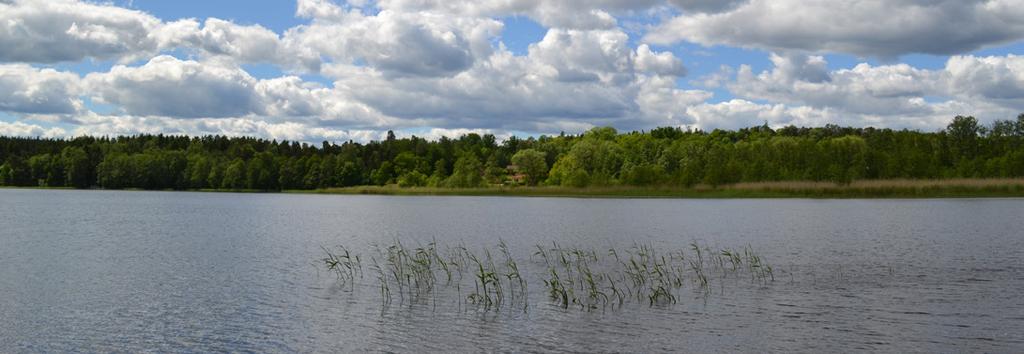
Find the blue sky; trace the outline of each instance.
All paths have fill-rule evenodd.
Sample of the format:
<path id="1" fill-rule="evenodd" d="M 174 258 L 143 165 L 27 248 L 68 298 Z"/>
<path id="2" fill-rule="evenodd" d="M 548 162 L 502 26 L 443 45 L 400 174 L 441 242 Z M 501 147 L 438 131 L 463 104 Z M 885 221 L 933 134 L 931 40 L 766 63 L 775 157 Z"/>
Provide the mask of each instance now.
<path id="1" fill-rule="evenodd" d="M 167 1 L 147 0 L 96 2 L 72 0 L 14 0 L 0 5 L 0 57 L 0 134 L 34 136 L 114 135 L 144 133 L 249 135 L 303 141 L 376 139 L 389 130 L 434 138 L 471 132 L 529 135 L 582 131 L 598 125 L 627 130 L 669 126 L 706 129 L 732 129 L 759 124 L 813 126 L 829 124 L 939 130 L 955 115 L 975 115 L 984 122 L 1016 117 L 1024 105 L 1024 0 L 869 0 L 849 3 L 813 0 L 757 0 L 718 1 L 688 0 L 527 1 L 523 0 L 425 0 Z"/>

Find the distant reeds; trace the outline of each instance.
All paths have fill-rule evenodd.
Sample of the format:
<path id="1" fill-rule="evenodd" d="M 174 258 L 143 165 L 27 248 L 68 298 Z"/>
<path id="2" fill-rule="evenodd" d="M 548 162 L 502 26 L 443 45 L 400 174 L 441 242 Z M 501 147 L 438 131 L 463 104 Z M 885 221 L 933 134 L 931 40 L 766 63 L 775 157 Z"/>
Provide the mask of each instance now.
<path id="1" fill-rule="evenodd" d="M 1024 197 L 1024 179 L 1017 178 L 999 179 L 933 179 L 911 180 L 906 179 L 860 180 L 845 184 L 838 184 L 831 182 L 796 181 L 754 182 L 718 186 L 700 185 L 689 187 L 666 185 L 640 186 L 595 186 L 580 188 L 553 186 L 527 187 L 506 187 L 502 186 L 471 188 L 449 188 L 423 187 L 401 188 L 397 186 L 366 186 L 317 190 L 316 193 L 339 194 L 418 195 L 513 196 L 621 197 L 731 198 L 924 198 L 947 197 Z"/>

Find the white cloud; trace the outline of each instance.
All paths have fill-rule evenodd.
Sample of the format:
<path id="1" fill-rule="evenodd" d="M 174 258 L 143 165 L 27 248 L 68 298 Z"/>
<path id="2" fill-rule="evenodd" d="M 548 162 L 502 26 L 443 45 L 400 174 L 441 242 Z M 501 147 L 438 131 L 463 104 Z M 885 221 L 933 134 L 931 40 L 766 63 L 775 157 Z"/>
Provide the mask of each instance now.
<path id="1" fill-rule="evenodd" d="M 818 115 L 818 121 L 808 121 L 809 125 L 843 122 L 856 126 L 880 126 L 917 128 L 941 126 L 954 115 L 975 115 L 984 121 L 1009 118 L 1024 107 L 1024 58 L 1012 55 L 983 57 L 955 56 L 949 59 L 944 69 L 934 70 L 918 69 L 906 64 L 874 66 L 862 63 L 853 68 L 829 71 L 823 57 L 792 55 L 783 56 L 774 54 L 770 57 L 774 65 L 772 69 L 756 74 L 747 65 L 741 66 L 734 81 L 727 85 L 731 92 L 741 98 L 773 102 L 770 111 L 784 111 L 790 107 L 800 107 L 830 113 Z M 704 107 L 703 116 L 710 116 L 717 112 L 726 117 L 741 108 L 753 109 L 757 107 L 769 110 L 767 106 L 741 100 L 732 104 Z"/>
<path id="2" fill-rule="evenodd" d="M 443 76 L 455 74 L 472 66 L 475 61 L 489 56 L 492 51 L 491 40 L 499 34 L 503 26 L 501 22 L 488 18 L 464 17 L 454 17 L 436 13 L 415 14 L 385 10 L 375 15 L 364 15 L 359 12 L 341 12 L 328 18 L 319 18 L 311 24 L 291 29 L 285 34 L 285 41 L 295 47 L 309 48 L 324 56 L 330 57 L 334 62 L 365 64 L 396 75 Z"/>
<path id="3" fill-rule="evenodd" d="M 889 65 L 874 67 L 863 63 L 852 68 L 828 72 L 824 58 L 801 55 L 781 56 L 773 54 L 771 58 L 775 68 L 755 75 L 746 64 L 739 69 L 736 82 L 728 86 L 732 92 L 741 97 L 791 104 L 804 104 L 816 107 L 832 107 L 855 113 L 889 115 L 919 113 L 932 109 L 922 98 L 935 90 L 938 75 L 928 70 L 917 69 L 905 64 Z"/>
<path id="4" fill-rule="evenodd" d="M 320 59 L 311 49 L 296 47 L 294 43 L 282 41 L 275 32 L 258 25 L 241 26 L 229 21 L 209 17 L 200 29 L 197 21 L 191 19 L 179 21 L 167 25 L 162 28 L 174 39 L 164 39 L 168 46 L 182 47 L 197 50 L 206 57 L 225 57 L 240 63 L 274 63 L 290 68 L 314 72 L 319 71 Z"/>
<path id="5" fill-rule="evenodd" d="M 946 125 L 952 117 L 965 109 L 959 102 L 950 102 L 939 105 L 933 112 L 919 115 L 879 115 L 851 113 L 829 107 L 813 107 L 802 105 L 791 105 L 768 103 L 758 103 L 740 99 L 735 99 L 718 103 L 706 103 L 688 107 L 686 111 L 694 121 L 693 127 L 706 130 L 717 129 L 737 129 L 765 124 L 777 128 L 790 125 L 808 127 L 815 127 L 831 124 L 843 126 L 863 126 L 916 129 L 927 131 L 935 130 Z"/>
<path id="6" fill-rule="evenodd" d="M 649 46 L 645 44 L 641 44 L 636 51 L 636 66 L 639 71 L 655 73 L 661 75 L 682 76 L 686 76 L 686 70 L 681 60 L 677 58 L 671 53 L 667 52 L 661 53 L 656 53 L 650 50 Z"/>
<path id="7" fill-rule="evenodd" d="M 112 136 L 144 133 L 155 134 L 221 135 L 234 136 L 256 136 L 272 139 L 309 142 L 313 143 L 323 141 L 341 142 L 351 140 L 364 142 L 381 138 L 383 133 L 379 130 L 337 129 L 314 126 L 298 122 L 286 122 L 274 123 L 256 118 L 227 118 L 217 119 L 207 118 L 189 120 L 160 117 L 108 116 L 92 114 L 82 118 L 85 123 L 74 130 L 70 135 L 74 136 L 89 135 L 96 136 L 103 135 Z"/>
<path id="8" fill-rule="evenodd" d="M 692 96 L 673 87 L 674 75 L 684 72 L 680 61 L 669 53 L 654 53 L 645 47 L 635 51 L 628 46 L 628 38 L 623 32 L 615 30 L 573 30 L 551 29 L 541 41 L 530 46 L 526 56 L 516 56 L 504 49 L 497 49 L 491 56 L 460 73 L 446 77 L 394 77 L 373 68 L 348 65 L 329 65 L 323 72 L 336 79 L 334 89 L 387 115 L 401 119 L 419 119 L 430 125 L 444 128 L 475 127 L 547 132 L 598 124 L 615 124 L 621 127 L 633 127 L 657 114 L 654 110 L 643 110 L 640 105 L 660 100 L 654 97 L 640 98 L 641 93 Z M 644 90 L 647 84 L 658 82 L 658 89 Z M 672 112 L 661 112 L 662 117 L 678 116 Z"/>
<path id="9" fill-rule="evenodd" d="M 439 0 L 379 0 L 376 5 L 382 9 L 391 11 L 414 12 L 424 11 L 478 17 L 500 17 L 514 15 L 523 15 L 528 16 L 546 27 L 573 29 L 611 29 L 617 26 L 616 14 L 644 11 L 663 2 L 659 0 L 573 0 L 551 1 L 523 0 L 471 0 L 461 1 Z"/>
<path id="10" fill-rule="evenodd" d="M 1024 3 L 1020 0 L 874 0 L 852 1 L 817 0 L 750 0 L 728 11 L 710 14 L 698 12 L 686 13 L 660 24 L 644 38 L 648 42 L 663 44 L 685 41 L 708 45 L 724 45 L 780 51 L 795 50 L 848 53 L 860 56 L 891 58 L 910 53 L 957 54 L 988 46 L 1006 43 L 1024 38 Z M 679 1 L 679 3 L 705 3 L 702 1 Z"/>
<path id="11" fill-rule="evenodd" d="M 709 13 L 714 13 L 732 9 L 740 5 L 749 1 L 750 0 L 669 0 L 670 3 L 688 12 Z"/>
<path id="12" fill-rule="evenodd" d="M 154 51 L 159 45 L 156 38 L 148 35 L 162 24 L 159 19 L 144 13 L 114 6 L 94 4 L 70 0 L 15 0 L 0 2 L 0 49 L 0 61 L 47 63 L 66 61 L 78 61 L 86 58 L 109 59 L 120 59 Z"/>
<path id="13" fill-rule="evenodd" d="M 139 67 L 115 66 L 110 72 L 88 74 L 84 80 L 85 91 L 97 102 L 112 104 L 121 109 L 120 115 L 130 116 L 182 118 L 217 118 L 260 117 L 264 119 L 281 121 L 294 120 L 328 126 L 375 127 L 402 125 L 401 121 L 387 117 L 362 103 L 350 99 L 341 92 L 315 83 L 304 82 L 297 76 L 288 76 L 263 80 L 256 79 L 240 68 L 220 61 L 203 62 L 179 59 L 169 56 L 160 56 Z"/>
<path id="14" fill-rule="evenodd" d="M 319 69 L 320 59 L 312 51 L 282 42 L 277 34 L 258 25 L 243 26 L 215 18 L 207 19 L 202 27 L 195 19 L 184 19 L 168 23 L 146 13 L 106 4 L 69 0 L 15 0 L 0 2 L 0 49 L 0 61 L 42 63 L 75 62 L 87 59 L 112 60 L 123 63 L 149 58 L 162 52 L 179 48 L 207 57 L 226 57 L 240 63 L 263 62 L 279 64 L 289 68 L 315 72 Z"/>
<path id="15" fill-rule="evenodd" d="M 33 114 L 72 114 L 78 112 L 82 109 L 82 102 L 79 96 L 79 78 L 76 74 L 58 71 L 51 69 L 37 69 L 25 64 L 7 64 L 0 66 L 0 105 L 0 111 Z"/>
<path id="16" fill-rule="evenodd" d="M 688 111 L 690 107 L 699 105 L 712 98 L 713 94 L 709 92 L 700 90 L 677 90 L 674 78 L 661 76 L 643 78 L 640 91 L 637 96 L 636 101 L 641 113 L 639 121 L 636 126 L 644 127 L 693 125 L 697 123 L 692 114 Z"/>
<path id="17" fill-rule="evenodd" d="M 950 58 L 945 68 L 946 82 L 946 89 L 949 94 L 961 96 L 965 99 L 990 101 L 1020 110 L 1024 110 L 1024 57 L 1012 55 L 1004 57 L 992 56 L 988 57 L 956 56 Z"/>
<path id="18" fill-rule="evenodd" d="M 279 34 L 258 25 L 240 25 L 217 18 L 164 21 L 151 15 L 106 4 L 65 0 L 0 0 L 0 63 L 0 81 L 0 110 L 21 119 L 0 127 L 0 133 L 67 134 L 45 124 L 59 122 L 77 125 L 72 134 L 164 133 L 250 135 L 309 142 L 377 139 L 388 129 L 430 137 L 476 132 L 505 136 L 511 131 L 547 133 L 578 132 L 600 124 L 626 130 L 665 126 L 736 128 L 762 124 L 819 126 L 827 123 L 932 129 L 945 125 L 954 114 L 974 114 L 985 120 L 1010 117 L 1024 108 L 1024 58 L 1016 56 L 953 56 L 941 70 L 920 69 L 907 64 L 863 65 L 838 70 L 830 69 L 822 54 L 836 52 L 888 58 L 911 52 L 953 53 L 1024 38 L 1020 0 L 867 0 L 856 2 L 773 0 L 568 0 L 564 1 L 502 0 L 452 1 L 430 0 L 350 1 L 342 5 L 329 0 L 298 0 L 296 15 L 309 21 Z M 652 27 L 645 40 L 655 43 L 689 41 L 708 45 L 719 44 L 774 50 L 771 69 L 756 73 L 750 66 L 728 67 L 694 81 L 690 85 L 729 90 L 736 98 L 713 104 L 711 91 L 680 88 L 679 81 L 688 72 L 680 57 L 634 40 Z M 527 47 L 525 54 L 516 55 L 502 44 L 505 16 L 527 16 L 548 28 L 543 38 Z M 82 78 L 75 74 L 30 65 L 89 59 L 118 61 L 109 72 L 93 72 Z M 245 63 L 268 63 L 285 74 L 281 78 L 257 78 L 243 69 Z M 89 111 L 91 101 L 105 105 L 102 114 Z M 655 21 L 649 28 L 639 19 Z M 676 17 L 660 24 L 661 16 Z"/>
<path id="19" fill-rule="evenodd" d="M 54 127 L 52 128 L 48 128 L 37 125 L 14 121 L 16 122 L 10 122 L 0 121 L 0 136 L 34 137 L 62 137 L 66 135 L 66 133 L 63 129 Z"/>
<path id="20" fill-rule="evenodd" d="M 207 117 L 231 117 L 265 113 L 255 90 L 256 80 L 241 69 L 216 65 L 207 65 L 194 61 L 183 61 L 170 56 L 157 56 L 141 67 L 115 66 L 107 73 L 93 73 L 86 76 L 85 81 L 89 94 L 100 102 L 114 104 L 122 108 L 126 114 L 142 116 L 166 116 L 192 118 Z"/>

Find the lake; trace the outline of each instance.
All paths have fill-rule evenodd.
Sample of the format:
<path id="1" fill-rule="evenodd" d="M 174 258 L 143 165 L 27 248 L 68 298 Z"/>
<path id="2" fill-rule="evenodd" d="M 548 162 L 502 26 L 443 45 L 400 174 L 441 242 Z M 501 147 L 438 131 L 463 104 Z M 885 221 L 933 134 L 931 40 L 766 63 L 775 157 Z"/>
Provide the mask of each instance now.
<path id="1" fill-rule="evenodd" d="M 890 200 L 720 200 L 463 197 L 411 197 L 0 189 L 0 352 L 179 352 L 183 351 L 338 352 L 474 352 L 485 351 L 540 352 L 769 352 L 773 351 L 1024 352 L 1024 199 Z M 755 249 L 774 269 L 775 281 L 755 281 L 740 277 L 714 284 L 709 291 L 679 290 L 676 304 L 651 304 L 635 301 L 616 308 L 563 308 L 549 298 L 542 279 L 545 267 L 534 254 L 537 245 L 555 244 L 603 250 L 646 244 L 660 250 L 689 249 L 692 242 L 711 247 Z M 347 285 L 323 267 L 324 247 L 343 245 L 369 259 L 376 247 L 399 241 L 410 247 L 431 244 L 464 245 L 472 250 L 495 246 L 502 240 L 519 260 L 528 286 L 524 309 L 485 310 L 464 301 L 467 289 L 439 289 L 424 301 L 394 299 L 385 305 L 370 269 Z"/>

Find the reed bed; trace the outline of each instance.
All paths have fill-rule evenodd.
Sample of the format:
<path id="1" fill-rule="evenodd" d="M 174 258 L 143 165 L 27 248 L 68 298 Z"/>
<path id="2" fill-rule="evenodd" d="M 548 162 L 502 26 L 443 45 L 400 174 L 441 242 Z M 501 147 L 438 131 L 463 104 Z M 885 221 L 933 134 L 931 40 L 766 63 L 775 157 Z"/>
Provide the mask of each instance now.
<path id="1" fill-rule="evenodd" d="M 670 306 L 680 301 L 685 290 L 705 297 L 710 296 L 713 282 L 725 283 L 726 278 L 749 279 L 749 283 L 756 286 L 767 286 L 776 280 L 773 268 L 750 246 L 737 249 L 715 249 L 695 243 L 684 249 L 667 250 L 639 243 L 624 249 L 611 248 L 603 250 L 585 247 L 566 247 L 556 243 L 535 245 L 533 254 L 524 262 L 514 256 L 505 242 L 500 242 L 492 249 L 471 250 L 464 245 L 440 245 L 435 242 L 411 248 L 396 240 L 391 245 L 375 246 L 368 258 L 382 305 L 388 305 L 395 301 L 414 303 L 428 301 L 436 303 L 438 294 L 455 294 L 460 307 L 482 311 L 520 310 L 526 312 L 529 308 L 529 284 L 541 286 L 544 297 L 557 307 L 587 311 L 623 308 L 626 304 L 641 304 L 652 307 Z M 325 255 L 319 262 L 338 277 L 339 285 L 352 291 L 363 276 L 363 257 L 342 246 L 323 248 Z M 532 269 L 536 274 L 527 275 L 524 268 Z"/>
<path id="2" fill-rule="evenodd" d="M 939 198 L 962 197 L 1024 197 L 1024 178 L 1004 178 L 1000 179 L 918 179 L 858 180 L 848 184 L 839 184 L 831 182 L 799 181 L 784 181 L 741 183 L 720 186 L 700 185 L 689 187 L 665 185 L 639 186 L 595 186 L 579 188 L 552 186 L 526 187 L 497 186 L 474 188 L 440 188 L 424 187 L 402 188 L 395 186 L 368 186 L 322 189 L 312 193 L 337 194 L 415 195 L 506 196 L 571 197 L 655 197 L 678 198 Z"/>

